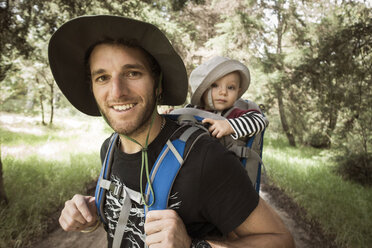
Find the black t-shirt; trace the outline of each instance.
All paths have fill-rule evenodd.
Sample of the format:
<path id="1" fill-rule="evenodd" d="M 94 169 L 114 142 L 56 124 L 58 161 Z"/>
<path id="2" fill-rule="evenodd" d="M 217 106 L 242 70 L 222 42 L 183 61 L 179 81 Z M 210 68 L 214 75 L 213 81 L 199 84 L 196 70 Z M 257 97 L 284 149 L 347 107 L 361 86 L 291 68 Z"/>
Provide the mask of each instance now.
<path id="1" fill-rule="evenodd" d="M 190 236 L 201 238 L 209 236 L 220 236 L 231 232 L 245 220 L 258 204 L 258 196 L 253 187 L 245 170 L 234 154 L 228 151 L 215 139 L 208 136 L 204 136 L 197 141 L 179 172 L 172 188 L 168 203 L 169 209 L 174 209 L 182 219 Z M 111 170 L 111 180 L 118 184 L 124 184 L 128 187 L 139 192 L 140 186 L 141 152 L 133 154 L 126 154 L 119 149 L 115 149 L 114 158 Z M 145 236 L 144 231 L 144 207 L 132 201 L 132 206 L 121 247 L 144 247 Z M 108 221 L 106 228 L 108 235 L 108 247 L 112 247 L 114 232 L 119 215 L 123 199 L 118 200 L 112 196 L 111 192 L 107 190 L 104 211 Z M 180 126 L 167 118 L 166 125 L 155 140 L 148 146 L 149 171 L 151 169 L 168 138 Z M 110 139 L 106 139 L 101 148 L 101 159 L 104 159 L 108 145 Z M 143 190 L 145 187 L 146 179 L 144 174 L 143 179 Z"/>

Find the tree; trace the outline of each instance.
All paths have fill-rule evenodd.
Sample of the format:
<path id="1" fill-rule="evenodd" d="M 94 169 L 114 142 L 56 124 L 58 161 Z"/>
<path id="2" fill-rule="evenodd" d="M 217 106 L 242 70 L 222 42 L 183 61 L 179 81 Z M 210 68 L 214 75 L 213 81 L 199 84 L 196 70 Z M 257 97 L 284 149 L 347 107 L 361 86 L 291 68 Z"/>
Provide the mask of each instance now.
<path id="1" fill-rule="evenodd" d="M 290 63 L 285 59 L 288 55 L 288 51 L 284 51 L 283 47 L 285 41 L 288 48 L 291 40 L 284 40 L 285 35 L 291 35 L 287 34 L 294 25 L 294 19 L 298 18 L 296 11 L 296 6 L 292 1 L 282 0 L 279 1 L 263 1 L 263 7 L 269 15 L 266 17 L 275 20 L 272 24 L 266 27 L 273 35 L 264 39 L 264 55 L 262 59 L 263 66 L 266 73 L 273 74 L 269 78 L 270 80 L 268 86 L 272 95 L 276 99 L 279 115 L 281 122 L 282 128 L 291 146 L 296 146 L 296 142 L 293 129 L 288 121 L 286 103 L 285 98 L 289 95 L 291 87 L 289 87 L 288 80 L 289 77 L 292 72 Z M 287 98 L 287 102 L 291 100 Z"/>
<path id="2" fill-rule="evenodd" d="M 0 205 L 3 204 L 8 204 L 8 200 L 6 194 L 3 181 L 3 169 L 2 165 L 1 154 L 0 155 Z"/>
<path id="3" fill-rule="evenodd" d="M 345 127 L 351 127 L 353 122 L 361 117 L 365 113 L 371 98 L 370 94 L 371 90 L 370 74 L 371 68 L 371 11 L 363 5 L 351 3 L 337 7 L 333 10 L 329 16 L 323 17 L 321 22 L 315 25 L 314 31 L 321 35 L 314 36 L 307 49 L 304 49 L 303 57 L 301 61 L 297 66 L 293 75 L 292 83 L 297 85 L 307 92 L 308 97 L 311 101 L 313 109 L 306 108 L 313 113 L 313 117 L 309 121 L 309 125 L 316 129 L 313 136 L 317 141 L 322 140 L 325 145 L 330 146 L 333 134 L 337 126 L 344 127 L 342 132 L 345 134 L 351 130 Z"/>
<path id="4" fill-rule="evenodd" d="M 5 77 L 7 72 L 12 69 L 12 59 L 19 55 L 23 55 L 27 56 L 32 49 L 26 41 L 27 30 L 30 23 L 30 19 L 26 16 L 24 18 L 22 22 L 17 21 L 19 14 L 15 9 L 16 1 L 10 1 L 8 0 L 1 2 L 0 7 L 0 52 L 1 55 L 0 60 L 0 83 Z M 24 12 L 29 12 L 30 10 L 28 7 Z"/>
<path id="5" fill-rule="evenodd" d="M 99 1 L 81 1 L 61 0 L 50 2 L 36 0 L 26 1 L 6 2 L 5 5 L 0 5 L 1 13 L 4 17 L 1 21 L 1 25 L 6 27 L 1 40 L 4 54 L 0 62 L 1 74 L 0 81 L 5 81 L 2 85 L 2 90 L 11 89 L 10 94 L 8 93 L 1 97 L 1 101 L 7 105 L 11 105 L 11 100 L 16 99 L 27 91 L 28 103 L 39 103 L 42 121 L 45 125 L 45 110 L 49 109 L 50 116 L 49 123 L 52 125 L 55 107 L 55 95 L 59 93 L 49 69 L 47 54 L 47 45 L 50 37 L 57 28 L 60 25 L 71 18 L 85 14 L 112 14 L 125 15 L 144 19 L 145 20 L 158 16 L 158 10 L 155 14 L 156 9 L 149 8 L 148 5 L 138 0 L 131 0 L 121 3 L 117 1 L 113 2 Z M 22 92 L 13 90 L 16 87 L 22 87 Z M 34 85 L 37 90 L 32 90 L 29 85 Z M 22 99 L 17 105 L 21 105 L 25 106 Z M 167 25 L 163 17 L 159 19 L 163 19 L 163 26 Z M 20 76 L 24 82 L 19 82 Z M 31 108 L 34 104 L 28 104 Z M 12 105 L 8 109 L 14 109 Z M 27 70 L 25 74 L 25 66 Z"/>

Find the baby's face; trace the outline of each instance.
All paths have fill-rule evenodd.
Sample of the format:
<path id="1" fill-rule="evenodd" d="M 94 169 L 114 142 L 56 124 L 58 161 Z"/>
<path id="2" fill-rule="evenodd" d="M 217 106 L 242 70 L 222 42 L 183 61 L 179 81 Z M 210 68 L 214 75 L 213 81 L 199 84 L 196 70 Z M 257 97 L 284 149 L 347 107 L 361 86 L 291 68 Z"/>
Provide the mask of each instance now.
<path id="1" fill-rule="evenodd" d="M 220 111 L 227 109 L 233 106 L 234 103 L 237 99 L 239 94 L 240 88 L 240 76 L 238 72 L 233 72 L 224 76 L 213 83 L 212 84 L 210 89 L 212 93 L 212 100 L 214 105 L 214 109 Z M 206 90 L 203 96 L 204 103 L 208 103 L 208 95 Z"/>

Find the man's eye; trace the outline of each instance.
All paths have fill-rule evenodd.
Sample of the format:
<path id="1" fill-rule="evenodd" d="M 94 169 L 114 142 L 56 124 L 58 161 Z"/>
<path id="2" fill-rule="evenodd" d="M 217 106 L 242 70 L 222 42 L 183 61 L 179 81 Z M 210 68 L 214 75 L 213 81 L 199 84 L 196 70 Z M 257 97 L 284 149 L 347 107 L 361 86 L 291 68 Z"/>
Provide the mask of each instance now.
<path id="1" fill-rule="evenodd" d="M 97 82 L 103 82 L 107 80 L 109 78 L 107 76 L 103 75 L 98 77 L 94 80 Z"/>
<path id="2" fill-rule="evenodd" d="M 136 78 L 140 76 L 141 74 L 141 72 L 137 71 L 131 71 L 127 73 L 127 76 L 131 78 Z"/>

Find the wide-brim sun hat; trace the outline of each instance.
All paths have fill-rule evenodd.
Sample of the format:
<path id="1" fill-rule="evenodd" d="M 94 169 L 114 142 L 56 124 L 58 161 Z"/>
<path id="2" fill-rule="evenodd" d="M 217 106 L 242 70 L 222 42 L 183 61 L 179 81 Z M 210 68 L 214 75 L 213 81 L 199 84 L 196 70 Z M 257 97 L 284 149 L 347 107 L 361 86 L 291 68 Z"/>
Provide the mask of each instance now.
<path id="1" fill-rule="evenodd" d="M 94 16 L 84 16 L 73 19 L 62 25 L 51 37 L 48 50 L 49 61 L 52 73 L 56 82 L 63 93 L 73 106 L 83 113 L 94 116 L 101 116 L 92 92 L 91 87 L 87 80 L 86 75 L 85 61 L 87 50 L 94 44 L 106 38 L 121 40 L 135 41 L 145 50 L 155 58 L 161 68 L 162 74 L 162 95 L 159 104 L 166 105 L 182 105 L 186 99 L 188 84 L 185 66 L 181 58 L 177 53 L 165 35 L 155 26 L 149 23 L 144 22 L 124 17 L 107 15 L 98 15 Z"/>
<path id="2" fill-rule="evenodd" d="M 250 83 L 250 74 L 249 70 L 245 65 L 240 62 L 236 60 L 225 57 L 220 56 L 216 56 L 211 59 L 200 65 L 191 72 L 189 80 L 192 92 L 191 105 L 202 106 L 202 97 L 205 91 L 209 89 L 212 83 L 224 76 L 230 73 L 235 71 L 239 72 L 240 76 L 240 87 L 241 89 L 238 95 L 238 99 L 243 95 L 248 88 Z"/>

